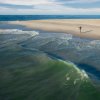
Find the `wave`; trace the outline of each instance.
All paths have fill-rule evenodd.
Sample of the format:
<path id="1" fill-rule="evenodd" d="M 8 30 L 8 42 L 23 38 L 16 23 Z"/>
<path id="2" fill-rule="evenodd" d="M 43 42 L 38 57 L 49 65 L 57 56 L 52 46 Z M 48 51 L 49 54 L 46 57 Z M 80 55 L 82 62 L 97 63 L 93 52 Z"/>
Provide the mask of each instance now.
<path id="1" fill-rule="evenodd" d="M 15 45 L 19 47 L 21 47 L 32 50 L 35 49 L 39 50 L 37 51 L 42 51 L 52 55 L 54 55 L 54 57 L 56 57 L 71 61 L 80 65 L 85 65 L 90 66 L 94 68 L 96 68 L 96 70 L 100 71 L 100 66 L 99 68 L 100 62 L 100 42 L 99 40 L 95 40 L 83 39 L 75 37 L 70 34 L 60 33 L 53 33 L 33 31 L 25 31 L 13 29 L 14 30 L 7 30 L 3 31 L 3 32 L 0 36 L 0 48 L 5 48 L 7 46 Z"/>
<path id="2" fill-rule="evenodd" d="M 51 34 L 51 33 L 46 34 L 46 36 L 43 35 L 43 36 L 38 33 L 40 32 L 36 31 L 25 31 L 17 29 L 8 29 L 0 31 L 0 35 L 2 35 L 4 36 L 0 38 L 1 41 L 0 42 L 4 41 L 2 42 L 8 41 L 6 42 L 13 40 L 19 41 L 34 37 L 34 36 L 38 36 L 32 40 L 25 41 L 25 43 L 22 43 L 25 44 L 27 42 L 31 41 L 31 42 L 30 44 L 28 44 L 27 43 L 28 48 L 29 46 L 38 47 L 36 46 L 40 47 L 41 45 L 41 48 L 45 46 L 45 47 L 48 46 L 53 47 L 53 49 L 57 50 L 67 48 L 74 48 L 78 50 L 93 49 L 97 49 L 95 48 L 99 49 L 100 47 L 100 41 L 98 40 L 91 40 L 72 37 L 74 36 L 70 34 L 59 33 L 55 33 Z M 35 44 L 33 43 L 32 43 L 33 41 L 34 42 L 35 40 Z M 32 46 L 31 44 L 32 44 L 33 44 Z M 51 45 L 53 46 L 50 46 Z"/>
<path id="3" fill-rule="evenodd" d="M 39 35 L 39 32 L 33 31 L 25 31 L 17 29 L 7 29 L 3 30 L 0 30 L 0 34 L 28 34 L 32 36 Z"/>
<path id="4" fill-rule="evenodd" d="M 17 29 L 8 29 L 4 30 L 0 30 L 0 44 L 3 45 L 7 43 L 8 44 L 12 42 L 13 43 L 14 41 L 15 44 L 26 40 L 33 37 L 40 34 L 38 33 L 40 32 L 34 31 L 25 31 Z"/>
<path id="5" fill-rule="evenodd" d="M 47 33 L 49 32 L 43 33 L 41 35 L 41 31 L 40 34 L 35 37 L 32 38 L 27 40 L 27 41 L 22 42 L 18 45 L 20 45 L 25 48 L 32 49 L 30 50 L 35 49 L 37 49 L 38 50 L 46 53 L 57 58 L 64 59 L 64 60 L 68 60 L 75 63 L 76 64 L 81 66 L 78 66 L 82 69 L 83 69 L 88 73 L 95 77 L 99 80 L 100 80 L 100 41 L 98 40 L 93 40 L 78 38 L 73 36 L 69 34 L 59 33 Z M 91 79 L 93 78 L 92 76 Z"/>
<path id="6" fill-rule="evenodd" d="M 54 50 L 58 50 L 62 49 L 71 48 L 77 49 L 78 51 L 92 49 L 100 49 L 100 41 L 98 40 L 92 40 L 84 39 L 73 37 L 74 36 L 70 34 L 58 33 L 46 33 L 45 35 L 47 36 L 41 35 L 37 36 L 35 39 L 28 41 L 27 41 L 24 43 L 22 43 L 28 46 L 28 47 L 41 48 L 39 47 L 43 48 L 41 47 L 47 47 L 47 51 L 49 49 L 50 51 L 50 49 Z M 35 42 L 35 44 L 33 43 L 32 42 Z M 30 44 L 27 43 L 29 43 L 30 41 Z"/>
<path id="7" fill-rule="evenodd" d="M 20 99 L 25 100 L 33 100 L 31 99 L 38 100 L 59 100 L 59 98 L 61 98 L 60 100 L 67 100 L 65 99 L 72 100 L 96 100 L 94 99 L 99 100 L 100 96 L 99 93 L 100 93 L 96 86 L 94 85 L 93 84 L 89 77 L 85 72 L 86 71 L 81 70 L 74 64 L 70 62 L 61 60 L 56 58 L 54 59 L 50 57 L 46 54 L 42 52 L 33 50 L 29 50 L 21 48 L 19 49 L 15 47 L 11 48 L 11 46 L 9 50 L 8 47 L 6 50 L 2 51 L 0 51 L 0 61 L 3 61 L 1 62 L 0 63 L 0 98 L 3 100 L 3 99 L 8 100 Z"/>
<path id="8" fill-rule="evenodd" d="M 94 40 L 89 43 L 92 47 L 100 48 L 100 40 Z"/>

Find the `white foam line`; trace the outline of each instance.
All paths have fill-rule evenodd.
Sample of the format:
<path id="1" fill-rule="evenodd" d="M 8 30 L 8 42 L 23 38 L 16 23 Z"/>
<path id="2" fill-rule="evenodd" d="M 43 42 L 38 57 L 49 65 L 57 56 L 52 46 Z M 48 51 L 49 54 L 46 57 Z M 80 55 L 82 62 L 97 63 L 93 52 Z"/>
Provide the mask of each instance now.
<path id="1" fill-rule="evenodd" d="M 17 29 L 8 29 L 4 30 L 0 30 L 0 34 L 30 34 L 32 36 L 39 35 L 39 32 L 35 31 L 25 31 Z"/>

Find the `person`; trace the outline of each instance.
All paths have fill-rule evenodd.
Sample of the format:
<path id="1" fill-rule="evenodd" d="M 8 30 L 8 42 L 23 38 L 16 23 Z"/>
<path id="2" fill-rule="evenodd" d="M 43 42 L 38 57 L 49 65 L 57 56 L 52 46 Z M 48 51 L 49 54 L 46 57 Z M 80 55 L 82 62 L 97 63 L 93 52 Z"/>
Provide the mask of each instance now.
<path id="1" fill-rule="evenodd" d="M 80 28 L 80 32 L 81 34 L 82 27 L 80 25 L 79 30 Z"/>

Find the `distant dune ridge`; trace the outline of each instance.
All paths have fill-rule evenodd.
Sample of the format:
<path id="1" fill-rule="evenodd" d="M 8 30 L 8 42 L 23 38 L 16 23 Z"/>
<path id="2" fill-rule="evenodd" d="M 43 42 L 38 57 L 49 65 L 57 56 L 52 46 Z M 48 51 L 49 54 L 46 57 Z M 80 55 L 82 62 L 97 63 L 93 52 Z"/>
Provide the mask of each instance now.
<path id="1" fill-rule="evenodd" d="M 40 30 L 54 32 L 61 32 L 66 33 L 70 34 L 69 33 L 74 35 L 77 36 L 87 38 L 100 39 L 100 33 L 99 35 L 100 31 L 100 19 L 57 19 L 55 20 L 39 20 L 23 21 L 17 21 L 9 22 L 10 24 L 14 24 L 23 25 L 27 27 L 32 28 L 36 30 Z M 82 27 L 82 31 L 80 34 L 80 28 L 79 30 L 80 25 Z"/>

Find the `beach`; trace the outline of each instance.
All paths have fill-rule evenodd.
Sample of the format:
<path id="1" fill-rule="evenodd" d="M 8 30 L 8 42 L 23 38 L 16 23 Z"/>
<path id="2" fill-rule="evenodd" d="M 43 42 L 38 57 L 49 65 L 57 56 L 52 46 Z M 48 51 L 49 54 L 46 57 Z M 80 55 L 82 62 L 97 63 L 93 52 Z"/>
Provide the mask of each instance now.
<path id="1" fill-rule="evenodd" d="M 11 24 L 22 25 L 26 27 L 31 28 L 35 30 L 39 30 L 53 32 L 59 32 L 61 33 L 74 34 L 72 35 L 80 37 L 85 38 L 100 39 L 100 33 L 99 35 L 100 31 L 100 19 L 51 19 L 47 20 L 38 20 L 22 21 L 15 21 L 7 22 Z M 81 25 L 82 29 L 81 34 L 80 31 L 79 27 L 80 27 Z"/>

